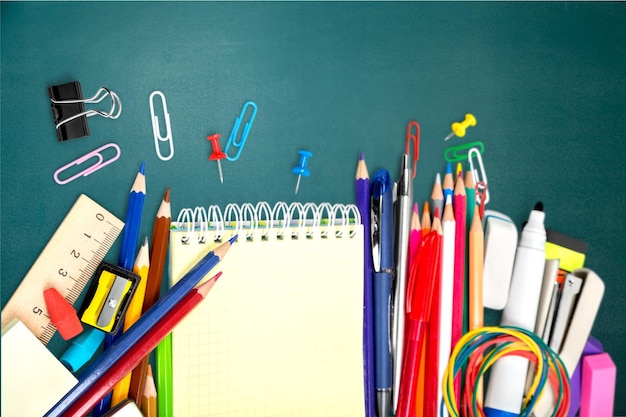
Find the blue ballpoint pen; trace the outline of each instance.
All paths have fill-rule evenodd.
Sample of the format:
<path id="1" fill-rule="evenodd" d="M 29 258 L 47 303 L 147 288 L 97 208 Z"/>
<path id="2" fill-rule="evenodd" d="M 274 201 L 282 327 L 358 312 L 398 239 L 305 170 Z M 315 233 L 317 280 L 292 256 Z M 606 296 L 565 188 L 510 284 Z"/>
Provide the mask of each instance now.
<path id="1" fill-rule="evenodd" d="M 375 173 L 371 182 L 371 222 L 374 298 L 375 378 L 378 417 L 385 417 L 389 416 L 392 400 L 392 350 L 391 341 L 392 275 L 394 259 L 393 248 L 393 209 L 392 182 L 389 172 L 383 168 Z"/>

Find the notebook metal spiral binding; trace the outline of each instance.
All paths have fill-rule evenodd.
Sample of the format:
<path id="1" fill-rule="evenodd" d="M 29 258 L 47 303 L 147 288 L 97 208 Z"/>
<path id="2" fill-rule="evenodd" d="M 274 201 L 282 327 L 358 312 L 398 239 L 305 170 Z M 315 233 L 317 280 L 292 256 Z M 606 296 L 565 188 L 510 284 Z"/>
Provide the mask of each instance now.
<path id="1" fill-rule="evenodd" d="M 247 240 L 252 239 L 256 232 L 260 232 L 262 240 L 267 239 L 271 232 L 279 239 L 297 239 L 302 236 L 312 239 L 320 226 L 325 226 L 319 232 L 320 238 L 328 238 L 328 234 L 334 230 L 336 239 L 344 236 L 353 237 L 356 233 L 355 226 L 361 224 L 360 213 L 355 205 L 351 204 L 305 203 L 296 202 L 289 204 L 282 202 L 278 202 L 273 206 L 266 202 L 260 202 L 255 205 L 246 203 L 240 205 L 231 203 L 226 206 L 223 211 L 216 205 L 211 205 L 207 207 L 184 208 L 179 213 L 173 230 L 182 230 L 187 231 L 181 238 L 183 244 L 192 244 L 190 237 L 193 232 L 198 232 L 198 243 L 207 243 L 210 231 L 214 233 L 214 241 L 220 241 L 228 235 L 237 234 Z"/>

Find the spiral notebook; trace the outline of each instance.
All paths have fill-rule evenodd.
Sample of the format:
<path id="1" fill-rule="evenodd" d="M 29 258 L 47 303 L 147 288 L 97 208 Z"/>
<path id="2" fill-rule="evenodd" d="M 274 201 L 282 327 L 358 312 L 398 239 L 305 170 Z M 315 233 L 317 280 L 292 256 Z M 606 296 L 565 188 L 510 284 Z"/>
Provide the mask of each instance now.
<path id="1" fill-rule="evenodd" d="M 349 205 L 279 203 L 272 207 L 265 203 L 227 206 L 223 211 L 215 207 L 182 210 L 173 226 L 170 237 L 170 263 L 172 284 L 218 243 L 237 233 L 238 239 L 212 273 L 224 272 L 206 299 L 174 329 L 172 338 L 173 402 L 175 416 L 229 416 L 233 417 L 320 416 L 354 417 L 364 415 L 364 386 L 362 341 L 363 287 L 363 230 L 356 206 Z"/>

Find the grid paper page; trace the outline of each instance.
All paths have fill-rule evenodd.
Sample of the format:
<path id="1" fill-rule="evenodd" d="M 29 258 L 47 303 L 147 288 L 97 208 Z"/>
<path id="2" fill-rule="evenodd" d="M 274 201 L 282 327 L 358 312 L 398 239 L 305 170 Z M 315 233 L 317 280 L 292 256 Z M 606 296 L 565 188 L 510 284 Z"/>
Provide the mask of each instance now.
<path id="1" fill-rule="evenodd" d="M 355 236 L 335 237 L 332 231 L 326 239 L 318 235 L 324 227 L 313 230 L 315 237 L 292 240 L 287 232 L 285 240 L 276 239 L 276 230 L 270 230 L 268 240 L 262 240 L 258 230 L 252 241 L 239 237 L 226 256 L 209 275 L 222 271 L 222 276 L 204 302 L 177 326 L 173 333 L 173 399 L 175 416 L 267 417 L 364 416 L 364 392 L 362 338 L 363 286 L 363 226 L 357 226 Z M 173 231 L 171 235 L 171 277 L 174 282 L 182 277 L 186 271 L 216 244 L 199 244 L 193 233 L 189 244 L 183 245 L 180 238 L 188 232 Z"/>

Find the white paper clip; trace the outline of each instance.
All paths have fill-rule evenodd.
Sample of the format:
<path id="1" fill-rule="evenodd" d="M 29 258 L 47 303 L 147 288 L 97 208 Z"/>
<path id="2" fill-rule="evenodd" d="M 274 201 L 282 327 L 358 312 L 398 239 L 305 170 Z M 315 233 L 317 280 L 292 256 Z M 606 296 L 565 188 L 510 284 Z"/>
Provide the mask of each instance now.
<path id="1" fill-rule="evenodd" d="M 121 154 L 119 146 L 114 143 L 109 143 L 100 147 L 63 166 L 55 171 L 54 175 L 54 179 L 59 185 L 63 185 L 83 176 L 87 176 L 96 171 L 110 164 L 118 159 Z M 97 162 L 85 169 L 64 180 L 59 179 L 59 175 L 71 167 L 80 165 L 85 162 L 94 157 L 97 158 Z M 105 161 L 102 151 L 108 148 L 112 148 L 115 149 L 116 155 Z"/>
<path id="2" fill-rule="evenodd" d="M 160 91 L 153 91 L 150 96 L 150 107 L 154 140 L 157 155 L 161 160 L 166 161 L 170 160 L 174 154 L 173 140 L 172 136 L 170 120 L 170 116 L 167 110 L 166 100 L 164 94 Z M 158 118 L 155 114 L 154 109 L 154 96 L 158 94 L 161 98 L 164 116 L 166 132 L 166 136 L 161 136 Z M 162 156 L 159 141 L 168 141 L 170 152 L 168 156 Z"/>
<path id="3" fill-rule="evenodd" d="M 473 179 L 477 187 L 477 191 L 476 196 L 477 200 L 477 204 L 483 206 L 489 202 L 489 194 L 488 183 L 480 150 L 475 147 L 468 150 L 468 159 Z M 474 168 L 474 158 L 476 161 L 479 169 Z M 481 199 L 483 193 L 485 196 L 485 200 L 483 203 Z"/>

